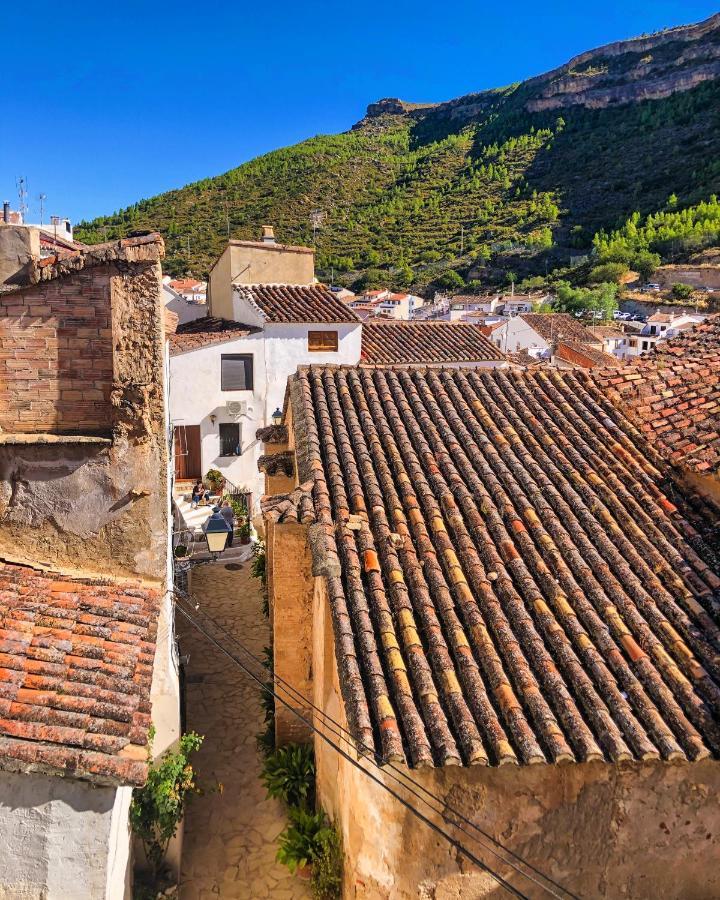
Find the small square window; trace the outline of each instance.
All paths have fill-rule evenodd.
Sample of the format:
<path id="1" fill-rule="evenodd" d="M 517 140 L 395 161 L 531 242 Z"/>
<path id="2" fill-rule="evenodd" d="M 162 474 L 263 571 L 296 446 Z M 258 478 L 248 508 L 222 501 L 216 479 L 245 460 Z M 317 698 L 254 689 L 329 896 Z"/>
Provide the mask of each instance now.
<path id="1" fill-rule="evenodd" d="M 338 331 L 308 331 L 308 352 L 338 352 Z"/>
<path id="2" fill-rule="evenodd" d="M 253 390 L 253 355 L 223 354 L 221 358 L 221 390 L 227 391 Z"/>
<path id="3" fill-rule="evenodd" d="M 220 456 L 226 457 L 231 456 L 237 456 L 241 454 L 240 439 L 240 427 L 239 423 L 221 423 L 219 426 L 220 448 Z"/>

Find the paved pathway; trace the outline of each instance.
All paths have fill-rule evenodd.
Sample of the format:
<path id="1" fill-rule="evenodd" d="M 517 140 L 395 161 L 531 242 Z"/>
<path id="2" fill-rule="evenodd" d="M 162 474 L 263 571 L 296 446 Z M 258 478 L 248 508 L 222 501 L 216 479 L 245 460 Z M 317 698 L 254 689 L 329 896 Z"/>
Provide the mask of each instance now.
<path id="1" fill-rule="evenodd" d="M 275 862 L 276 838 L 286 823 L 286 814 L 281 802 L 267 799 L 259 775 L 261 764 L 254 739 L 264 724 L 257 686 L 178 614 L 177 623 L 181 652 L 190 656 L 187 668 L 187 728 L 206 736 L 203 746 L 194 759 L 201 781 L 210 786 L 216 778 L 223 786 L 223 792 L 195 798 L 186 813 L 180 900 L 262 900 L 303 900 L 310 897 L 309 886 L 290 875 L 287 869 Z M 246 561 L 240 571 L 228 571 L 222 561 L 194 569 L 192 576 L 192 593 L 207 613 L 240 638 L 257 656 L 269 642 L 269 626 L 261 611 L 261 596 L 257 581 L 250 576 L 250 563 Z"/>

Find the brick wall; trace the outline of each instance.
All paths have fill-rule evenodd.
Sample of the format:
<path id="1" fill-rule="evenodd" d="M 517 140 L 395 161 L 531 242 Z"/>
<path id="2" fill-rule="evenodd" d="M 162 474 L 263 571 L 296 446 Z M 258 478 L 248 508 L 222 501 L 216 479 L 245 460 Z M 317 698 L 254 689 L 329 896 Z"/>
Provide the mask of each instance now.
<path id="1" fill-rule="evenodd" d="M 64 279 L 59 279 L 0 296 L 0 430 L 13 433 L 102 433 L 110 430 L 110 395 L 113 373 L 110 291 L 110 273 L 89 269 Z"/>

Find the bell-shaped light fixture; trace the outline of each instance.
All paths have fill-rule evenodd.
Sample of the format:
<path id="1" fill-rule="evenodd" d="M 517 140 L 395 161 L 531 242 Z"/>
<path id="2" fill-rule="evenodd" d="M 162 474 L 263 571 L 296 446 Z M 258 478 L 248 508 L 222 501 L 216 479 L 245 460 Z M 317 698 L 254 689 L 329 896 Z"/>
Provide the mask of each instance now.
<path id="1" fill-rule="evenodd" d="M 216 521 L 211 518 L 208 519 L 204 530 L 209 552 L 214 557 L 223 552 L 227 542 L 229 531 L 225 521 Z"/>

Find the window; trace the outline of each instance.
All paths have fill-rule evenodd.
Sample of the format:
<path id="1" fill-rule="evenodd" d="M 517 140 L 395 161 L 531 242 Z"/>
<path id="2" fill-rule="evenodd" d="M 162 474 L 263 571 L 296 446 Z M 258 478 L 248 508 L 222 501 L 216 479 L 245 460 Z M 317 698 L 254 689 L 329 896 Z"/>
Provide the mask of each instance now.
<path id="1" fill-rule="evenodd" d="M 338 331 L 308 331 L 308 351 L 313 352 L 338 352 Z"/>
<path id="2" fill-rule="evenodd" d="M 649 348 L 649 342 L 647 341 L 642 341 L 642 345 L 641 347 L 642 351 L 647 351 Z"/>
<path id="3" fill-rule="evenodd" d="M 221 390 L 226 391 L 253 390 L 253 355 L 223 354 L 221 358 Z"/>
<path id="4" fill-rule="evenodd" d="M 222 423 L 219 425 L 220 447 L 220 456 L 226 457 L 229 456 L 237 456 L 241 454 L 240 439 L 240 427 L 239 423 Z"/>
<path id="5" fill-rule="evenodd" d="M 635 339 L 629 339 L 628 343 L 629 347 L 633 348 L 637 348 L 637 340 Z"/>

